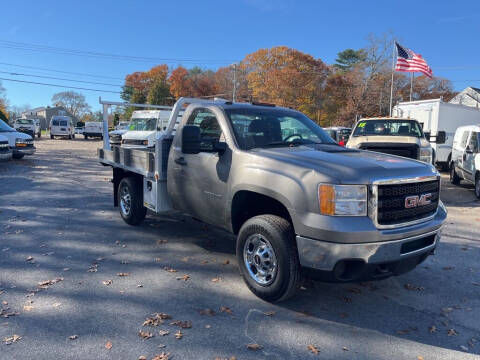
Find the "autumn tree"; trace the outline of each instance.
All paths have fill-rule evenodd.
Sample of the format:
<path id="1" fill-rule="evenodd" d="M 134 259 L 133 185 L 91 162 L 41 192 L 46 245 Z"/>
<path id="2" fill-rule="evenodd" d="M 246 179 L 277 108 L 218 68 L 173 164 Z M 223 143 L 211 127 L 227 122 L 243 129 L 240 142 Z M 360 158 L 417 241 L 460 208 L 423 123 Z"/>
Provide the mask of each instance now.
<path id="1" fill-rule="evenodd" d="M 247 72 L 248 86 L 252 93 L 253 98 L 260 101 L 272 102 L 280 105 L 293 107 L 318 120 L 318 113 L 322 100 L 322 91 L 328 72 L 328 68 L 322 61 L 300 51 L 283 46 L 279 46 L 268 49 L 261 49 L 246 56 L 241 65 Z"/>
<path id="2" fill-rule="evenodd" d="M 246 68 L 238 65 L 231 65 L 231 66 L 219 68 L 215 73 L 215 87 L 217 92 L 224 98 L 233 100 L 233 96 L 234 78 L 236 82 L 236 97 L 237 101 L 241 101 L 250 100 L 251 96 L 248 86 L 247 73 Z"/>
<path id="3" fill-rule="evenodd" d="M 0 82 L 0 119 L 8 123 L 7 100 L 6 97 L 6 91 L 4 87 L 3 87 Z"/>
<path id="4" fill-rule="evenodd" d="M 66 91 L 64 92 L 60 92 L 53 95 L 51 100 L 53 105 L 58 106 L 62 106 L 66 109 L 73 115 L 79 119 L 85 113 L 90 111 L 90 107 L 87 102 L 84 95 L 73 91 Z"/>
<path id="5" fill-rule="evenodd" d="M 187 69 L 181 66 L 179 66 L 172 71 L 169 78 L 170 90 L 173 96 L 178 99 L 183 96 L 191 96 L 188 77 L 189 73 Z"/>
<path id="6" fill-rule="evenodd" d="M 172 99 L 170 91 L 170 87 L 168 83 L 167 84 L 167 79 L 162 77 L 157 77 L 154 81 L 149 91 L 147 98 L 147 103 L 153 105 L 163 105 L 170 104 Z"/>

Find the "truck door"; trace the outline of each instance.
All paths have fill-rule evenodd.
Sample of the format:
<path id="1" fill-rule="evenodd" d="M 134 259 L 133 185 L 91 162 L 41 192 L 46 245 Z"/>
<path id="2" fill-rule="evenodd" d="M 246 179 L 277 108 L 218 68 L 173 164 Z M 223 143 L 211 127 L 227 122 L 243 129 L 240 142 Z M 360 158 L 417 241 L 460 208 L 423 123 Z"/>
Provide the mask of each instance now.
<path id="1" fill-rule="evenodd" d="M 464 131 L 461 138 L 459 146 L 460 153 L 457 161 L 458 163 L 458 168 L 461 174 L 461 177 L 465 179 L 469 179 L 468 175 L 465 171 L 464 164 L 464 162 L 466 158 L 466 149 L 469 137 L 469 135 L 470 131 L 466 130 L 464 130 Z"/>
<path id="2" fill-rule="evenodd" d="M 467 146 L 464 150 L 463 157 L 463 168 L 465 179 L 474 182 L 474 163 L 475 155 L 478 151 L 478 132 L 470 132 L 470 137 Z"/>
<path id="3" fill-rule="evenodd" d="M 173 163 L 169 170 L 169 191 L 174 202 L 174 206 L 199 219 L 209 223 L 221 225 L 224 221 L 228 175 L 231 163 L 230 151 L 220 154 L 214 150 L 214 142 L 224 141 L 224 136 L 217 118 L 211 110 L 204 108 L 197 108 L 192 112 L 187 121 L 186 125 L 192 125 L 200 127 L 201 139 L 201 152 L 197 154 L 185 154 L 181 152 L 180 144 L 176 144 L 173 155 Z"/>

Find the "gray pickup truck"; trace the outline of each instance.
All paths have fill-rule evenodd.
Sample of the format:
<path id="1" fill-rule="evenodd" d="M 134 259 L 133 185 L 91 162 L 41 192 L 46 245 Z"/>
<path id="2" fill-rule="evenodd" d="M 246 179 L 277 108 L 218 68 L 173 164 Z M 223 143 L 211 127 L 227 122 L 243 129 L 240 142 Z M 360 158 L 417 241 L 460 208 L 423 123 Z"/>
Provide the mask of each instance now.
<path id="1" fill-rule="evenodd" d="M 157 137 L 154 151 L 109 146 L 108 133 L 104 132 L 104 147 L 98 151 L 100 162 L 113 168 L 113 181 L 114 204 L 120 208 L 120 214 L 128 224 L 139 225 L 145 217 L 148 209 L 157 213 L 175 210 L 188 214 L 202 221 L 222 228 L 236 235 L 236 252 L 241 273 L 247 285 L 255 295 L 268 301 L 282 301 L 293 295 L 304 277 L 339 282 L 382 279 L 407 272 L 426 259 L 437 247 L 447 212 L 440 199 L 440 176 L 432 165 L 396 156 L 341 147 L 316 124 L 300 112 L 267 104 L 239 103 L 182 98 L 175 104 L 167 130 Z M 180 123 L 176 123 L 178 112 L 185 110 Z"/>

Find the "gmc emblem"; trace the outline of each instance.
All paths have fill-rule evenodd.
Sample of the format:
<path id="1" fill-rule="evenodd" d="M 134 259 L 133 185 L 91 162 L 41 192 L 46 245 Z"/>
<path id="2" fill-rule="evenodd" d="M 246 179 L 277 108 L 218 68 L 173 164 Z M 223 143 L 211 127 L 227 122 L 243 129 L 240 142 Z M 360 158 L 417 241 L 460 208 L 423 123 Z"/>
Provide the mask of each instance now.
<path id="1" fill-rule="evenodd" d="M 432 193 L 428 193 L 427 194 L 423 194 L 419 196 L 418 195 L 406 197 L 405 200 L 405 208 L 416 208 L 414 207 L 429 205 L 431 202 Z"/>

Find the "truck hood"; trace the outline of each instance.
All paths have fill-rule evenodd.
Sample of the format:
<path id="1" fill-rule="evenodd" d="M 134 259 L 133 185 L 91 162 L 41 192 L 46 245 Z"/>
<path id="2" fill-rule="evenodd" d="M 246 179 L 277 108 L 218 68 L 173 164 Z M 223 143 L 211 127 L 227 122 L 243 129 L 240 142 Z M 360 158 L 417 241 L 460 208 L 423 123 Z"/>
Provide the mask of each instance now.
<path id="1" fill-rule="evenodd" d="M 292 176 L 301 176 L 302 168 L 308 173 L 312 170 L 316 172 L 322 181 L 335 183 L 356 184 L 369 184 L 375 180 L 389 178 L 405 178 L 436 175 L 438 173 L 433 166 L 422 162 L 405 158 L 369 151 L 349 149 L 333 145 L 319 145 L 314 148 L 305 146 L 282 148 L 257 149 L 252 151 L 265 160 L 269 159 L 283 164 L 274 165 L 284 172 L 292 172 Z"/>
<path id="2" fill-rule="evenodd" d="M 353 147 L 358 144 L 363 143 L 395 143 L 416 144 L 422 147 L 429 147 L 430 143 L 426 139 L 422 138 L 418 138 L 413 136 L 359 136 L 353 137 L 353 136 L 348 140 L 347 147 Z"/>
<path id="3" fill-rule="evenodd" d="M 157 132 L 155 131 L 128 131 L 122 135 L 124 139 L 139 140 L 146 140 L 151 136 L 152 136 Z"/>

